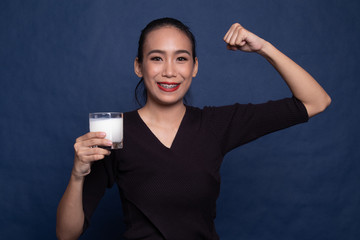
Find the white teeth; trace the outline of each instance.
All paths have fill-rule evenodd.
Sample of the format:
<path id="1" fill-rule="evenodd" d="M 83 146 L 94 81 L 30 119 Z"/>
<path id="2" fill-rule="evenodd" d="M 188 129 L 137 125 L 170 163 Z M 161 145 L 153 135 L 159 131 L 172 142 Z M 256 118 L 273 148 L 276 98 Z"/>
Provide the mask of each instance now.
<path id="1" fill-rule="evenodd" d="M 174 88 L 178 86 L 178 84 L 160 84 L 161 87 L 168 89 Z"/>

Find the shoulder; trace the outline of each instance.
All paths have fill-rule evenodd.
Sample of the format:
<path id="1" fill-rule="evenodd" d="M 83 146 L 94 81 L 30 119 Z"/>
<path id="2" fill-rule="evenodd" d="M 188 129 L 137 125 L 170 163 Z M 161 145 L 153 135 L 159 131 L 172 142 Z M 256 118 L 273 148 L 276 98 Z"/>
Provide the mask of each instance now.
<path id="1" fill-rule="evenodd" d="M 137 110 L 134 110 L 126 112 L 123 113 L 124 123 L 124 127 L 127 128 L 138 128 L 139 125 L 141 125 L 140 117 L 139 116 Z"/>
<path id="2" fill-rule="evenodd" d="M 138 114 L 138 109 L 133 110 L 122 113 L 124 114 L 124 118 L 136 118 Z"/>
<path id="3" fill-rule="evenodd" d="M 276 100 L 273 100 L 262 103 L 248 103 L 244 104 L 240 103 L 235 103 L 231 105 L 217 106 L 204 106 L 203 108 L 193 107 L 188 107 L 188 109 L 195 113 L 200 114 L 203 120 L 213 122 L 225 122 L 233 120 L 242 121 L 247 121 L 251 119 L 258 118 L 265 118 L 270 116 L 274 116 L 276 118 L 285 117 L 283 118 L 293 117 L 298 118 L 303 120 L 301 121 L 307 121 L 307 114 L 305 108 L 301 102 L 294 97 L 293 97 Z"/>
<path id="4" fill-rule="evenodd" d="M 236 108 L 245 108 L 249 105 L 254 105 L 250 103 L 247 104 L 236 103 L 229 105 L 217 106 L 213 106 L 207 105 L 202 107 L 186 106 L 186 107 L 189 112 L 196 113 L 208 113 L 223 112 L 230 111 Z"/>
<path id="5" fill-rule="evenodd" d="M 227 123 L 231 121 L 236 116 L 241 116 L 237 118 L 242 118 L 246 116 L 248 111 L 247 108 L 253 104 L 242 104 L 236 103 L 231 105 L 217 106 L 205 106 L 201 108 L 197 107 L 187 106 L 188 116 L 193 121 L 200 121 L 202 125 L 212 128 L 219 126 L 227 125 Z"/>
<path id="6" fill-rule="evenodd" d="M 200 108 L 200 107 L 187 106 L 187 111 L 194 115 L 201 115 L 202 117 L 209 118 L 219 117 L 223 118 L 229 115 L 231 115 L 235 112 L 245 112 L 248 107 L 254 105 L 250 103 L 246 104 L 235 103 L 230 105 L 216 106 L 205 106 Z"/>

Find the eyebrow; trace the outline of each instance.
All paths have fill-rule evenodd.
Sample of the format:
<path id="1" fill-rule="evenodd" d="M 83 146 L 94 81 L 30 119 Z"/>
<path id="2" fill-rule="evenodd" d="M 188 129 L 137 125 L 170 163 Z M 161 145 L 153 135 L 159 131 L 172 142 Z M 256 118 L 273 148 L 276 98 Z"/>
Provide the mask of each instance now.
<path id="1" fill-rule="evenodd" d="M 162 50 L 154 49 L 156 50 L 152 50 L 147 54 L 148 56 L 154 53 L 165 54 L 166 52 Z M 175 50 L 175 54 L 179 54 L 184 53 L 189 55 L 190 57 L 191 55 L 191 53 L 189 51 L 185 50 L 177 50 L 176 52 Z"/>

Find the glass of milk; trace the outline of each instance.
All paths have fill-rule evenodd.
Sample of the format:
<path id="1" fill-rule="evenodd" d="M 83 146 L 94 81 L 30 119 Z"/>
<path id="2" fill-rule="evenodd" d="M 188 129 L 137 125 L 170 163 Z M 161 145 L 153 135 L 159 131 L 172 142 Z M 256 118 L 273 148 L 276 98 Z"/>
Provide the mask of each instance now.
<path id="1" fill-rule="evenodd" d="M 112 141 L 113 145 L 112 144 L 111 149 L 119 149 L 123 148 L 123 113 L 119 112 L 99 112 L 95 113 L 90 113 L 89 116 L 89 124 L 90 132 L 103 132 L 107 133 L 105 138 L 111 141 Z"/>

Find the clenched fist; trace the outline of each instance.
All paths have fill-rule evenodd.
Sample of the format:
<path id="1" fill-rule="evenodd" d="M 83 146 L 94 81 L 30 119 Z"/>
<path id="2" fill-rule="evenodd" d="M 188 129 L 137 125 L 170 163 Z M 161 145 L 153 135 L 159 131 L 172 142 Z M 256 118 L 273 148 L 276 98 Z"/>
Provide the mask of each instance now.
<path id="1" fill-rule="evenodd" d="M 223 39 L 227 44 L 227 48 L 230 50 L 240 50 L 246 52 L 259 52 L 264 46 L 266 42 L 265 40 L 261 38 L 247 30 L 238 23 L 234 23 L 230 28 L 226 34 Z"/>

